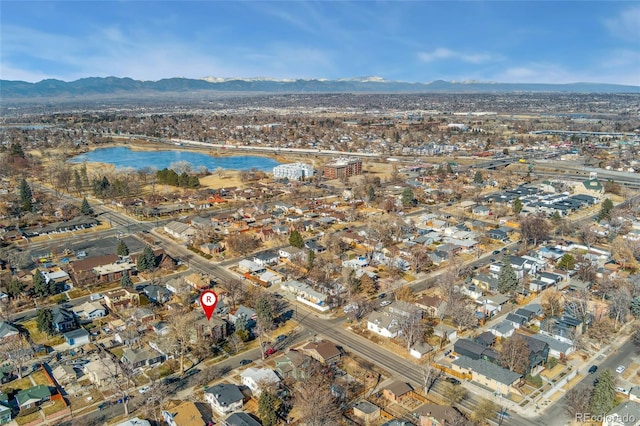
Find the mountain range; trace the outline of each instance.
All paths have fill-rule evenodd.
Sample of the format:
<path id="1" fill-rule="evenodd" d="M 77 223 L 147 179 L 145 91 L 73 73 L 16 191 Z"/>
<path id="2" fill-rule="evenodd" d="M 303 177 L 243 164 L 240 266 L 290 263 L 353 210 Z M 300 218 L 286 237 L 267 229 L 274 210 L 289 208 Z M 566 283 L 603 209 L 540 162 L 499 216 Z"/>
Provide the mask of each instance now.
<path id="1" fill-rule="evenodd" d="M 34 83 L 19 81 L 0 80 L 0 97 L 6 100 L 40 97 L 46 98 L 127 95 L 156 95 L 176 93 L 212 91 L 221 92 L 311 93 L 498 93 L 531 92 L 568 93 L 640 93 L 640 86 L 594 83 L 549 84 L 539 83 L 506 83 L 471 81 L 455 82 L 439 80 L 427 83 L 414 83 L 386 80 L 380 77 L 365 77 L 333 80 L 321 79 L 298 79 L 280 80 L 268 78 L 250 78 L 252 79 L 207 77 L 200 79 L 172 78 L 155 81 L 142 81 L 129 78 L 107 77 L 88 77 L 69 82 L 53 79 L 49 79 Z"/>

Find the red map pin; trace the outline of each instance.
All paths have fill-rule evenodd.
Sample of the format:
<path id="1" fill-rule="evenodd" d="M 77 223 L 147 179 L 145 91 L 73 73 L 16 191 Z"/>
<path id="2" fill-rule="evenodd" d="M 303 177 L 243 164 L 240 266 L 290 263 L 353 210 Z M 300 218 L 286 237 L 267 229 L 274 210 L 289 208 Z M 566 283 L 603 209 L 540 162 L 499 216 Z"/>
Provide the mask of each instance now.
<path id="1" fill-rule="evenodd" d="M 201 293 L 200 298 L 200 304 L 208 320 L 210 319 L 215 309 L 215 307 L 218 301 L 218 297 L 216 293 L 212 290 L 208 290 Z"/>

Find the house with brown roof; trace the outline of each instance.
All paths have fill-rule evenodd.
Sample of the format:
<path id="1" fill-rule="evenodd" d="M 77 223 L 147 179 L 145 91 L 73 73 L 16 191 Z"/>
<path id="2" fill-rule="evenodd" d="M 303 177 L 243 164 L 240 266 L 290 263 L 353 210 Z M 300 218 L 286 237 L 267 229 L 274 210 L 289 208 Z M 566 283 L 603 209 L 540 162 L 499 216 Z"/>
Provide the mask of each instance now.
<path id="1" fill-rule="evenodd" d="M 114 312 L 119 310 L 128 309 L 140 305 L 140 296 L 137 292 L 124 288 L 112 290 L 104 293 L 104 302 L 109 309 Z"/>
<path id="2" fill-rule="evenodd" d="M 324 364 L 338 362 L 342 354 L 339 348 L 331 342 L 322 339 L 321 341 L 308 343 L 301 348 L 302 352 L 311 357 Z"/>
<path id="3" fill-rule="evenodd" d="M 394 402 L 398 402 L 407 397 L 413 392 L 413 388 L 407 383 L 399 381 L 395 381 L 390 384 L 384 387 L 382 391 L 384 397 L 388 400 Z"/>
<path id="4" fill-rule="evenodd" d="M 211 285 L 210 280 L 197 273 L 192 273 L 184 279 L 186 284 L 190 285 L 197 290 L 204 290 L 210 288 Z"/>
<path id="5" fill-rule="evenodd" d="M 162 412 L 163 420 L 170 426 L 204 426 L 212 424 L 212 416 L 211 409 L 203 403 L 196 403 L 189 401 L 185 401 L 180 404 L 172 408 L 166 410 Z"/>
<path id="6" fill-rule="evenodd" d="M 70 263 L 69 271 L 73 281 L 76 286 L 81 286 L 97 282 L 99 278 L 94 272 L 94 268 L 106 265 L 113 264 L 121 258 L 114 254 L 111 255 L 95 256 L 75 261 Z"/>
<path id="7" fill-rule="evenodd" d="M 455 408 L 449 405 L 425 404 L 416 409 L 414 412 L 415 416 L 419 419 L 419 426 L 446 426 L 455 424 L 459 424 L 460 420 L 464 419 L 461 413 Z"/>

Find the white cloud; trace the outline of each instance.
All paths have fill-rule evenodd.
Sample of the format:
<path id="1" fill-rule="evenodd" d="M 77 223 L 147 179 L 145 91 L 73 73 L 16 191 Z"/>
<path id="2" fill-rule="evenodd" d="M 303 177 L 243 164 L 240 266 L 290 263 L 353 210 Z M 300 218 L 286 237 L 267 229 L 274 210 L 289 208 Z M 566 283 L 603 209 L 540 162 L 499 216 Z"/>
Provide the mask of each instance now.
<path id="1" fill-rule="evenodd" d="M 636 43 L 640 43 L 640 6 L 635 6 L 622 11 L 616 16 L 605 20 L 604 23 L 607 29 L 614 35 L 622 39 Z"/>
<path id="2" fill-rule="evenodd" d="M 484 63 L 495 59 L 493 55 L 482 53 L 464 53 L 445 48 L 437 48 L 431 52 L 419 52 L 418 55 L 419 60 L 423 62 L 432 62 L 440 60 L 456 60 L 469 63 L 476 64 Z"/>

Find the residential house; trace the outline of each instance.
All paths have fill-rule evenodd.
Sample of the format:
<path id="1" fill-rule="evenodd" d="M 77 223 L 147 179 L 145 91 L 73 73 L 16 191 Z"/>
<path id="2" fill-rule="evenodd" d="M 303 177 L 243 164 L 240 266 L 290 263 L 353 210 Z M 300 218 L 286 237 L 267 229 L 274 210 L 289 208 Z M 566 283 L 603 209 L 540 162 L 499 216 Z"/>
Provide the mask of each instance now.
<path id="1" fill-rule="evenodd" d="M 425 342 L 417 342 L 410 348 L 409 352 L 411 356 L 417 359 L 421 359 L 427 354 L 433 350 L 433 347 L 428 344 Z"/>
<path id="2" fill-rule="evenodd" d="M 199 250 L 204 253 L 209 255 L 213 255 L 221 252 L 224 251 L 224 247 L 222 243 L 220 242 L 211 242 L 207 243 L 204 243 L 199 246 Z"/>
<path id="3" fill-rule="evenodd" d="M 610 411 L 603 417 L 602 426 L 636 426 L 640 425 L 640 403 L 635 401 L 624 401 Z M 586 422 L 591 419 L 585 419 Z"/>
<path id="4" fill-rule="evenodd" d="M 0 424 L 7 424 L 11 422 L 11 417 L 12 413 L 11 406 L 9 402 L 8 395 L 4 393 L 0 395 Z"/>
<path id="5" fill-rule="evenodd" d="M 549 355 L 558 359 L 563 359 L 569 355 L 574 352 L 575 348 L 571 343 L 567 343 L 556 339 L 550 336 L 538 333 L 530 337 L 545 343 L 549 346 Z"/>
<path id="6" fill-rule="evenodd" d="M 261 266 L 275 265 L 279 262 L 280 258 L 277 252 L 271 251 L 266 251 L 256 254 L 253 258 L 253 262 Z"/>
<path id="7" fill-rule="evenodd" d="M 18 392 L 15 397 L 17 405 L 21 410 L 39 406 L 43 403 L 51 399 L 51 392 L 48 386 L 40 384 Z"/>
<path id="8" fill-rule="evenodd" d="M 366 400 L 362 400 L 357 403 L 353 406 L 353 416 L 360 420 L 366 425 L 370 425 L 375 423 L 380 418 L 381 412 L 381 408 Z"/>
<path id="9" fill-rule="evenodd" d="M 185 283 L 199 291 L 209 289 L 211 285 L 210 279 L 206 278 L 201 275 L 197 273 L 193 273 L 184 278 Z"/>
<path id="10" fill-rule="evenodd" d="M 500 229 L 492 229 L 485 232 L 485 234 L 491 239 L 499 241 L 505 241 L 509 238 L 506 232 Z"/>
<path id="11" fill-rule="evenodd" d="M 55 330 L 59 332 L 64 332 L 73 329 L 77 327 L 74 315 L 70 312 L 64 308 L 60 307 L 56 307 L 52 309 L 52 324 Z"/>
<path id="12" fill-rule="evenodd" d="M 95 319 L 104 317 L 107 313 L 106 308 L 102 304 L 98 302 L 87 301 L 80 305 L 73 307 L 73 313 L 80 319 L 84 321 L 91 321 Z"/>
<path id="13" fill-rule="evenodd" d="M 509 313 L 505 318 L 504 322 L 505 321 L 511 322 L 515 328 L 519 328 L 525 325 L 529 322 L 529 316 L 523 316 L 516 313 Z"/>
<path id="14" fill-rule="evenodd" d="M 78 377 L 78 373 L 73 366 L 63 364 L 59 365 L 52 370 L 52 374 L 57 383 L 63 386 L 63 387 L 68 384 L 77 382 Z"/>
<path id="15" fill-rule="evenodd" d="M 426 312 L 428 316 L 436 318 L 440 318 L 446 309 L 446 305 L 443 299 L 438 296 L 421 295 L 416 299 L 415 303 L 418 307 Z"/>
<path id="16" fill-rule="evenodd" d="M 323 364 L 332 364 L 337 362 L 340 360 L 342 353 L 338 347 L 330 341 L 325 340 L 321 340 L 316 342 L 309 342 L 301 348 L 302 352 L 307 355 Z"/>
<path id="17" fill-rule="evenodd" d="M 191 331 L 191 340 L 195 342 L 204 342 L 208 341 L 212 343 L 218 343 L 227 337 L 229 332 L 229 323 L 224 319 L 214 315 L 208 320 L 199 312 L 194 311 L 193 316 L 193 328 Z"/>
<path id="18" fill-rule="evenodd" d="M 398 318 L 392 315 L 387 311 L 372 311 L 367 318 L 367 329 L 381 336 L 389 338 L 396 338 L 401 332 L 398 321 Z"/>
<path id="19" fill-rule="evenodd" d="M 0 341 L 7 341 L 18 337 L 19 335 L 19 331 L 13 326 L 7 322 L 3 321 L 0 321 Z"/>
<path id="20" fill-rule="evenodd" d="M 480 273 L 482 274 L 478 274 L 472 278 L 472 283 L 486 290 L 496 292 L 498 287 L 498 281 L 497 277 L 490 275 L 484 274 Z"/>
<path id="21" fill-rule="evenodd" d="M 454 351 L 457 355 L 467 357 L 474 360 L 482 359 L 483 360 L 494 363 L 498 361 L 501 355 L 492 349 L 475 342 L 468 339 L 459 339 L 454 344 Z"/>
<path id="22" fill-rule="evenodd" d="M 262 426 L 260 422 L 250 415 L 245 412 L 237 412 L 230 415 L 225 421 L 225 426 Z"/>
<path id="23" fill-rule="evenodd" d="M 122 369 L 113 361 L 111 357 L 106 356 L 106 357 L 93 360 L 86 364 L 83 369 L 88 378 L 95 386 L 100 387 L 110 384 L 117 380 L 121 380 L 122 376 Z"/>
<path id="24" fill-rule="evenodd" d="M 457 338 L 457 329 L 453 327 L 447 325 L 441 322 L 434 327 L 434 335 L 439 337 L 450 342 L 455 342 Z"/>
<path id="25" fill-rule="evenodd" d="M 537 370 L 542 369 L 542 365 L 547 362 L 550 349 L 549 344 L 541 340 L 535 339 L 534 337 L 526 335 L 522 335 L 529 348 L 529 364 L 527 369 L 527 373 L 531 372 L 532 375 L 537 374 Z"/>
<path id="26" fill-rule="evenodd" d="M 478 216 L 488 216 L 490 212 L 490 208 L 486 206 L 482 205 L 479 205 L 472 208 L 472 214 Z"/>
<path id="27" fill-rule="evenodd" d="M 260 274 L 266 271 L 266 269 L 264 266 L 250 260 L 244 259 L 238 262 L 238 272 L 244 274 L 248 274 L 255 275 Z"/>
<path id="28" fill-rule="evenodd" d="M 228 315 L 230 320 L 234 325 L 241 317 L 246 323 L 247 329 L 251 329 L 255 324 L 257 318 L 257 314 L 254 310 L 243 305 L 239 305 L 237 309 L 233 312 Z"/>
<path id="29" fill-rule="evenodd" d="M 122 357 L 122 362 L 129 365 L 133 369 L 151 367 L 157 364 L 164 362 L 165 358 L 164 355 L 153 349 L 137 349 L 125 348 Z"/>
<path id="30" fill-rule="evenodd" d="M 515 331 L 516 327 L 515 327 L 513 322 L 505 320 L 493 325 L 488 330 L 497 337 L 506 338 L 511 337 Z"/>
<path id="31" fill-rule="evenodd" d="M 205 401 L 209 403 L 214 412 L 220 415 L 225 415 L 241 409 L 244 402 L 244 397 L 238 386 L 233 384 L 221 383 L 205 389 L 204 394 Z"/>
<path id="32" fill-rule="evenodd" d="M 133 319 L 137 324 L 148 325 L 155 322 L 158 317 L 155 312 L 151 309 L 147 307 L 139 307 L 134 309 L 131 315 L 131 319 Z"/>
<path id="33" fill-rule="evenodd" d="M 392 402 L 399 402 L 403 399 L 409 396 L 413 393 L 413 389 L 411 385 L 407 383 L 396 380 L 382 389 L 382 393 L 383 397 Z"/>
<path id="34" fill-rule="evenodd" d="M 125 310 L 131 308 L 140 304 L 140 297 L 138 293 L 125 288 L 121 288 L 104 292 L 104 302 L 111 312 L 117 312 L 121 310 Z"/>
<path id="35" fill-rule="evenodd" d="M 423 312 L 417 305 L 403 301 L 397 300 L 399 301 L 393 301 L 387 308 L 388 312 L 393 315 L 400 317 L 406 318 L 423 319 Z"/>
<path id="36" fill-rule="evenodd" d="M 511 371 L 496 364 L 483 359 L 473 359 L 466 356 L 461 356 L 452 362 L 452 369 L 457 372 L 464 374 L 471 374 L 472 380 L 478 383 L 504 395 L 512 392 L 518 394 L 519 392 L 515 385 L 522 379 L 522 375 Z"/>
<path id="37" fill-rule="evenodd" d="M 72 347 L 79 346 L 90 343 L 90 333 L 86 330 L 82 328 L 74 330 L 64 333 L 63 336 L 67 344 Z"/>
<path id="38" fill-rule="evenodd" d="M 163 229 L 168 234 L 174 238 L 183 241 L 190 241 L 197 233 L 196 229 L 189 225 L 185 223 L 175 221 L 171 221 L 165 225 Z"/>
<path id="39" fill-rule="evenodd" d="M 419 421 L 419 426 L 446 426 L 455 424 L 459 424 L 460 419 L 465 419 L 456 408 L 448 405 L 428 404 L 424 404 L 419 407 L 413 412 L 415 417 L 417 417 Z"/>
<path id="40" fill-rule="evenodd" d="M 141 419 L 137 417 L 134 417 L 119 423 L 118 423 L 113 426 L 151 426 L 151 424 L 149 421 Z"/>
<path id="41" fill-rule="evenodd" d="M 172 409 L 162 411 L 163 420 L 167 423 L 168 426 L 208 426 L 213 424 L 211 410 L 207 407 L 200 403 L 188 401 L 184 401 Z"/>
<path id="42" fill-rule="evenodd" d="M 162 305 L 172 299 L 173 293 L 165 287 L 163 287 L 156 285 L 148 285 L 143 288 L 143 292 L 151 302 L 157 303 Z"/>
<path id="43" fill-rule="evenodd" d="M 305 255 L 305 251 L 302 249 L 295 247 L 291 246 L 287 246 L 278 250 L 278 255 L 283 259 L 289 260 L 290 261 Z"/>
<path id="44" fill-rule="evenodd" d="M 280 380 L 274 371 L 268 368 L 259 368 L 249 367 L 240 374 L 242 384 L 250 389 L 254 397 L 259 397 L 263 387 L 277 386 L 279 384 Z"/>
<path id="45" fill-rule="evenodd" d="M 282 379 L 292 378 L 296 380 L 302 380 L 306 378 L 307 367 L 311 362 L 315 362 L 312 358 L 298 351 L 292 349 L 287 351 L 286 354 L 275 359 L 275 368 L 274 370 L 278 375 Z"/>

